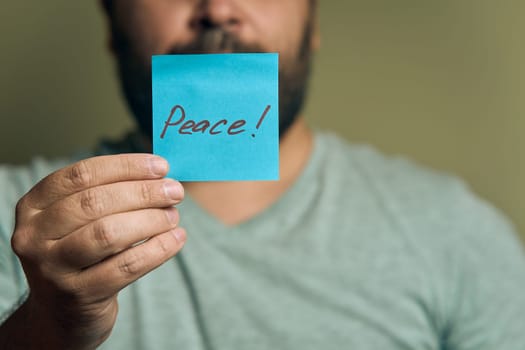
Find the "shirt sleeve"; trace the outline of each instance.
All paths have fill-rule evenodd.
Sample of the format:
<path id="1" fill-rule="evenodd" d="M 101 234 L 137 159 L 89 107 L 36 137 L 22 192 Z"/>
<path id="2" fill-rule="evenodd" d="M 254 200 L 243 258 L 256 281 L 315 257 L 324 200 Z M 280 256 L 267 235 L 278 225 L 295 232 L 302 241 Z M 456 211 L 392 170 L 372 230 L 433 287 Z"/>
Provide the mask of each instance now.
<path id="1" fill-rule="evenodd" d="M 493 207 L 471 195 L 466 195 L 451 205 L 460 207 L 461 218 L 456 218 L 461 237 L 454 248 L 456 258 L 452 259 L 455 265 L 451 269 L 450 278 L 454 280 L 453 305 L 444 341 L 446 349 L 457 350 L 510 350 L 525 349 L 525 255 L 523 247 L 512 224 Z"/>
<path id="2" fill-rule="evenodd" d="M 0 165 L 0 323 L 3 323 L 26 299 L 28 292 L 27 281 L 19 260 L 12 250 L 11 245 L 11 238 L 13 233 L 15 222 L 15 208 L 18 201 L 30 188 L 44 177 L 56 170 L 68 164 L 72 160 L 64 159 L 58 159 L 50 161 L 40 158 L 36 158 L 26 166 L 14 166 Z"/>
<path id="3" fill-rule="evenodd" d="M 2 323 L 13 313 L 24 300 L 27 294 L 27 283 L 22 268 L 18 259 L 12 250 L 10 242 L 13 231 L 15 219 L 15 207 L 18 200 L 23 194 L 23 182 L 28 182 L 27 173 L 13 167 L 0 166 L 0 191 L 1 195 L 0 200 L 0 323 Z"/>

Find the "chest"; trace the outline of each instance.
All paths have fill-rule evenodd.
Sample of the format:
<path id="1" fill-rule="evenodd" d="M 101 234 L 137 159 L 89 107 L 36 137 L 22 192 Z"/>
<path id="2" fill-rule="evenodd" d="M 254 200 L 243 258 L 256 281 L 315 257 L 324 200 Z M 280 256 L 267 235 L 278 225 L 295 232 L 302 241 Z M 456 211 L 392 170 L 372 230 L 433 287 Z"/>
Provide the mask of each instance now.
<path id="1" fill-rule="evenodd" d="M 306 248 L 287 249 L 274 245 L 262 246 L 250 251 L 224 247 L 219 252 L 217 246 L 201 247 L 189 250 L 127 291 L 120 310 L 125 310 L 117 333 L 129 333 L 134 340 L 129 346 L 159 344 L 155 348 L 216 349 L 248 348 L 253 349 L 334 349 L 349 348 L 420 349 L 439 349 L 439 338 L 425 302 L 423 280 L 405 268 L 403 260 L 390 260 L 371 256 L 365 261 L 358 253 L 355 257 L 320 254 L 316 256 Z"/>

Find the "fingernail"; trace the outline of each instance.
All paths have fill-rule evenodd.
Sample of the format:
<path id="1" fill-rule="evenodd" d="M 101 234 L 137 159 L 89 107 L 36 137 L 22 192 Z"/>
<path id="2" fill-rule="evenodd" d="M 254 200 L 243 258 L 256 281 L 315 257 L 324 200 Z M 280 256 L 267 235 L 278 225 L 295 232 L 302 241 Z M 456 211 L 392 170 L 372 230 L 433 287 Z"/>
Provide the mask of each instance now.
<path id="1" fill-rule="evenodd" d="M 180 243 L 184 243 L 186 239 L 186 234 L 184 229 L 178 228 L 171 231 L 177 241 Z"/>
<path id="2" fill-rule="evenodd" d="M 153 174 L 163 176 L 167 173 L 168 169 L 168 164 L 166 160 L 160 157 L 154 157 L 150 162 L 150 167 Z"/>
<path id="3" fill-rule="evenodd" d="M 168 182 L 165 182 L 163 186 L 166 197 L 172 199 L 178 200 L 182 198 L 182 192 L 183 194 L 182 186 L 178 183 L 172 180 Z"/>
<path id="4" fill-rule="evenodd" d="M 170 209 L 166 209 L 165 212 L 168 218 L 169 222 L 173 224 L 177 224 L 178 222 L 178 213 L 176 209 L 174 208 L 168 208 Z"/>

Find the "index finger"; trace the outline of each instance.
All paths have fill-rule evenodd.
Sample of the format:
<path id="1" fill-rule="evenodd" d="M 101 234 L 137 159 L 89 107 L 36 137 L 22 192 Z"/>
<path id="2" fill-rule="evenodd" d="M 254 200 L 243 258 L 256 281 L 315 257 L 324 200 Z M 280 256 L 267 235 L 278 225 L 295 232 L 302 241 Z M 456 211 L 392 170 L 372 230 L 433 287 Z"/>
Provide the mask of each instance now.
<path id="1" fill-rule="evenodd" d="M 169 167 L 167 161 L 159 156 L 148 154 L 118 154 L 120 155 L 99 156 L 83 160 L 61 169 L 49 175 L 32 188 L 30 192 L 26 195 L 27 204 L 32 208 L 41 210 L 46 208 L 58 200 L 78 192 L 97 186 L 119 182 L 162 178 L 167 174 Z"/>

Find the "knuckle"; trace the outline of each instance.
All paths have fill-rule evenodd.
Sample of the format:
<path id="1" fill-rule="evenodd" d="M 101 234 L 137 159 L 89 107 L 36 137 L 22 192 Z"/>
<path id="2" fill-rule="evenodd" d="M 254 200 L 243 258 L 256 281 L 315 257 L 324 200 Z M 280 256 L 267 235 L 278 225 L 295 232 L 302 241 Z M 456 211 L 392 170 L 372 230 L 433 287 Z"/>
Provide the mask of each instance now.
<path id="1" fill-rule="evenodd" d="M 155 246 L 156 250 L 161 254 L 158 255 L 165 256 L 166 256 L 170 254 L 172 250 L 172 246 L 169 241 L 162 236 L 157 236 L 155 240 Z"/>
<path id="2" fill-rule="evenodd" d="M 55 288 L 65 295 L 73 296 L 77 299 L 84 299 L 88 297 L 88 288 L 83 284 L 81 279 L 76 276 L 71 275 L 69 276 L 63 276 L 55 277 L 54 280 Z"/>
<path id="3" fill-rule="evenodd" d="M 28 244 L 27 233 L 22 229 L 17 229 L 12 236 L 10 241 L 11 247 L 13 251 L 17 256 L 21 257 L 26 255 L 28 251 Z"/>
<path id="4" fill-rule="evenodd" d="M 105 204 L 100 195 L 93 189 L 89 189 L 82 192 L 80 196 L 80 207 L 82 211 L 90 217 L 94 218 L 99 217 L 103 213 L 105 208 Z"/>
<path id="5" fill-rule="evenodd" d="M 146 182 L 141 182 L 139 186 L 140 186 L 140 198 L 143 203 L 147 204 L 152 202 L 153 198 L 153 196 L 151 188 Z"/>
<path id="6" fill-rule="evenodd" d="M 125 178 L 132 178 L 134 173 L 134 169 L 132 161 L 129 156 L 125 155 L 120 155 L 118 159 L 119 159 L 119 169 L 121 169 L 122 173 Z"/>
<path id="7" fill-rule="evenodd" d="M 132 277 L 141 274 L 144 267 L 145 259 L 143 255 L 135 253 L 130 253 L 118 260 L 117 267 L 119 272 L 127 277 Z"/>
<path id="8" fill-rule="evenodd" d="M 97 245 L 99 247 L 104 250 L 109 250 L 113 248 L 115 244 L 116 240 L 116 236 L 115 229 L 106 221 L 98 221 L 93 224 L 93 238 Z"/>
<path id="9" fill-rule="evenodd" d="M 68 291 L 73 294 L 77 295 L 80 299 L 88 299 L 91 289 L 86 283 L 83 279 L 79 278 L 76 276 L 70 276 L 63 279 L 63 286 L 64 290 Z"/>
<path id="10" fill-rule="evenodd" d="M 16 203 L 15 211 L 16 215 L 16 217 L 20 217 L 22 214 L 27 208 L 27 198 L 28 197 L 24 196 Z"/>
<path id="11" fill-rule="evenodd" d="M 82 160 L 71 166 L 69 171 L 66 176 L 68 181 L 75 187 L 86 188 L 90 186 L 92 182 L 92 177 L 93 177 L 85 160 Z"/>

